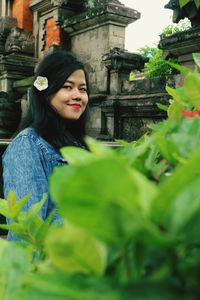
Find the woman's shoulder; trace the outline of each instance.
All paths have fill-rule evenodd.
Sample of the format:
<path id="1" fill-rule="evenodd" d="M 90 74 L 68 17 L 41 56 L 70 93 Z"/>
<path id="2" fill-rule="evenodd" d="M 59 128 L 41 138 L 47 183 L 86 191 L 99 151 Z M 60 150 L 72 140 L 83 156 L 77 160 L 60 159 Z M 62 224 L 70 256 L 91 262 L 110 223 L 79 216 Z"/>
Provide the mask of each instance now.
<path id="1" fill-rule="evenodd" d="M 33 141 L 39 139 L 39 137 L 35 130 L 32 128 L 28 127 L 21 131 L 15 136 L 10 144 L 7 149 L 14 147 L 16 145 L 21 145 L 19 144 L 27 145 L 31 143 L 31 141 Z"/>
<path id="2" fill-rule="evenodd" d="M 32 128 L 26 128 L 20 132 L 15 136 L 10 144 L 9 144 L 4 153 L 3 156 L 4 157 L 10 154 L 11 153 L 15 153 L 15 155 L 18 155 L 18 151 L 20 153 L 21 151 L 25 152 L 26 150 L 31 148 L 35 146 L 33 145 L 37 145 L 33 142 L 35 138 L 36 139 L 37 139 L 37 135 L 34 129 Z"/>
<path id="3" fill-rule="evenodd" d="M 19 132 L 16 136 L 11 143 L 7 148 L 3 155 L 3 159 L 6 156 L 18 155 L 18 153 L 21 157 L 22 153 L 20 152 L 31 154 L 29 153 L 37 152 L 38 155 L 41 155 L 46 157 L 46 159 L 51 160 L 55 158 L 60 159 L 62 158 L 60 153 L 50 144 L 37 133 L 33 128 L 29 127 Z"/>

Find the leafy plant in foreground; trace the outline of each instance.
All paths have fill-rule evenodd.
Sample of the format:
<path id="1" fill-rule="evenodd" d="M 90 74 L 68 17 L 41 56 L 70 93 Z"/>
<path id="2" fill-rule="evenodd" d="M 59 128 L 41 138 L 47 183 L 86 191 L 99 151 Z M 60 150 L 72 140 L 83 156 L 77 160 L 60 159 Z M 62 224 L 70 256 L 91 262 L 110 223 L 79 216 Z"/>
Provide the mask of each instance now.
<path id="1" fill-rule="evenodd" d="M 185 112 L 191 113 L 199 109 L 200 74 L 182 68 L 186 75 L 183 87 L 176 89 L 167 88 L 172 98 L 170 106 L 166 108 L 168 112 L 168 119 L 161 123 L 152 126 L 152 134 L 132 143 L 121 142 L 123 146 L 116 150 L 105 147 L 100 143 L 88 138 L 87 142 L 90 152 L 78 148 L 68 147 L 62 149 L 62 154 L 71 164 L 56 168 L 50 180 L 50 193 L 64 219 L 63 225 L 52 224 L 49 228 L 50 220 L 43 222 L 37 214 L 45 199 L 28 213 L 21 213 L 20 209 L 26 201 L 26 198 L 17 203 L 14 194 L 10 194 L 8 201 L 0 200 L 0 212 L 11 219 L 13 223 L 8 226 L 26 242 L 8 242 L 0 239 L 0 255 L 1 259 L 0 274 L 0 299 L 5 300 L 34 300 L 38 299 L 59 300 L 117 300 L 140 299 L 156 300 L 199 299 L 200 241 L 199 233 L 200 223 L 200 196 L 199 192 L 200 180 L 200 144 L 199 140 L 200 117 L 198 113 L 189 118 Z M 195 61 L 199 63 L 199 55 L 195 55 Z"/>

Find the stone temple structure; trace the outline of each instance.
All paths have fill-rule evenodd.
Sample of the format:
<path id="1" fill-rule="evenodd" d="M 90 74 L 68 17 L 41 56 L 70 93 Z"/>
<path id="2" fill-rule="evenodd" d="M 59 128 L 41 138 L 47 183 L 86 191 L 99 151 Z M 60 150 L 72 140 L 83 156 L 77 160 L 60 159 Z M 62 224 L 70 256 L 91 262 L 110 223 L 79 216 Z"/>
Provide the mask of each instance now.
<path id="1" fill-rule="evenodd" d="M 173 22 L 178 23 L 182 19 L 186 17 L 191 21 L 192 28 L 186 31 L 174 34 L 168 37 L 161 37 L 159 47 L 164 50 L 164 54 L 166 58 L 174 57 L 177 58 L 180 63 L 185 66 L 190 68 L 194 68 L 194 63 L 192 53 L 200 52 L 200 8 L 198 8 L 194 0 L 190 0 L 183 8 L 180 9 L 179 0 L 170 0 L 164 7 L 173 11 Z"/>
<path id="2" fill-rule="evenodd" d="M 147 124 L 160 118 L 164 114 L 157 108 L 155 103 L 165 101 L 168 97 L 165 91 L 165 79 L 147 80 L 129 81 L 130 71 L 135 72 L 137 78 L 144 66 L 146 59 L 137 53 L 130 53 L 124 49 L 125 37 L 125 29 L 129 23 L 136 22 L 140 17 L 140 13 L 123 5 L 119 0 L 1 0 L 0 5 L 0 89 L 2 93 L 0 99 L 0 138 L 9 138 L 16 129 L 17 125 L 27 103 L 27 89 L 30 85 L 36 63 L 47 51 L 56 51 L 57 48 L 61 47 L 70 51 L 86 64 L 89 76 L 91 90 L 90 105 L 90 117 L 88 123 L 88 134 L 100 139 L 109 140 L 116 138 L 122 138 L 130 141 L 136 139 L 146 131 Z"/>

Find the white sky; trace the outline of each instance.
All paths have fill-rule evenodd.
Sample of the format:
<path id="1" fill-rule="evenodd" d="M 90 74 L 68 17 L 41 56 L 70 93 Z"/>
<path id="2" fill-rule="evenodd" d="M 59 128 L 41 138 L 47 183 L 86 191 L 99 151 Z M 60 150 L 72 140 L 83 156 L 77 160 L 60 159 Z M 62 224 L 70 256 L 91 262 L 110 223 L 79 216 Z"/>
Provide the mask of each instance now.
<path id="1" fill-rule="evenodd" d="M 137 52 L 138 49 L 145 46 L 156 46 L 159 39 L 159 35 L 165 27 L 172 23 L 172 19 L 173 11 L 165 8 L 163 6 L 169 2 L 169 0 L 119 0 L 128 7 L 135 9 L 141 13 L 141 18 L 129 25 L 126 30 L 125 47 L 128 50 L 132 52 Z"/>

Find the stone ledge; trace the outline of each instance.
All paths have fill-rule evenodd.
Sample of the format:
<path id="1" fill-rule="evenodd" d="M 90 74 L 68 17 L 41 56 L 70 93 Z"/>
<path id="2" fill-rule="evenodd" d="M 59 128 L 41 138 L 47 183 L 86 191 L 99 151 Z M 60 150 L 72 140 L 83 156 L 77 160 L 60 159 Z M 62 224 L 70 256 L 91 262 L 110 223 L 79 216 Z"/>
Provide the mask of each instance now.
<path id="1" fill-rule="evenodd" d="M 170 57 L 170 55 L 175 56 L 177 56 L 194 52 L 199 52 L 200 48 L 200 25 L 183 32 L 176 33 L 168 37 L 163 37 L 162 35 L 158 46 L 166 52 L 165 57 L 167 52 L 167 56 Z"/>
<path id="2" fill-rule="evenodd" d="M 98 17 L 98 23 L 99 25 L 106 22 L 115 22 L 120 25 L 124 27 L 140 18 L 140 13 L 134 9 L 128 8 L 122 5 L 112 3 L 108 3 L 103 5 L 103 4 L 92 9 L 88 9 L 88 11 L 80 14 L 78 16 L 74 16 L 65 20 L 64 19 L 63 26 L 62 26 L 66 32 L 70 33 L 81 30 L 86 29 L 90 27 L 98 25 L 96 20 Z"/>
<path id="3" fill-rule="evenodd" d="M 145 100 L 146 99 L 154 97 L 160 97 L 168 95 L 166 92 L 161 92 L 163 93 L 144 94 L 136 95 L 117 95 L 109 96 L 107 97 L 107 101 L 103 103 L 108 103 L 108 100 L 110 103 L 114 103 L 116 100 L 121 101 L 123 101 L 120 103 L 125 103 L 125 101 L 129 100 L 131 101 L 143 99 Z"/>

